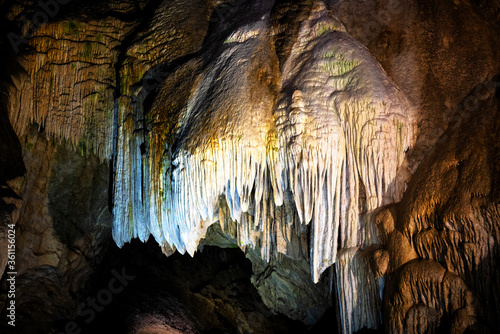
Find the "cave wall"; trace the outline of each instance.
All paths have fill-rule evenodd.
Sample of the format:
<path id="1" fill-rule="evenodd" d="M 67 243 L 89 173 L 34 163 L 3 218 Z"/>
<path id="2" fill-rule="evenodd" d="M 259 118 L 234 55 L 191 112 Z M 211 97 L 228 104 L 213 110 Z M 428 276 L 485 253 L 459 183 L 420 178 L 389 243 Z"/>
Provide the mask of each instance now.
<path id="1" fill-rule="evenodd" d="M 389 332 L 492 331 L 499 326 L 499 223 L 498 84 L 499 2 L 427 1 L 261 1 L 189 1 L 80 2 L 69 6 L 59 5 L 55 15 L 15 49 L 3 55 L 0 119 L 0 174 L 3 221 L 17 224 L 18 306 L 26 322 L 46 319 L 45 330 L 56 320 L 72 318 L 91 274 L 110 245 L 111 233 L 119 246 L 135 237 L 145 242 L 151 233 L 168 256 L 176 250 L 193 254 L 204 245 L 241 248 L 254 266 L 252 281 L 267 308 L 312 325 L 332 303 L 338 306 L 339 330 L 348 332 L 377 327 Z M 41 9 L 36 2 L 5 3 L 2 45 L 9 46 L 8 31 L 27 37 L 24 17 L 32 18 Z M 220 181 L 206 160 L 230 167 Z M 329 187 L 315 186 L 317 167 Z M 321 113 L 317 110 L 337 110 L 340 121 Z M 202 193 L 193 196 L 186 190 L 200 187 Z M 326 152 L 309 153 L 322 146 L 331 148 Z M 328 59 L 338 55 L 337 65 L 328 65 Z M 376 187 L 387 180 L 395 182 L 385 188 Z M 2 232 L 0 247 L 6 248 L 7 240 Z M 2 255 L 0 264 L 4 270 L 7 258 Z M 307 199 L 308 191 L 320 194 Z M 1 299 L 5 315 L 5 291 Z M 222 149 L 212 149 L 214 140 Z M 347 81 L 335 79 L 347 74 Z"/>
<path id="2" fill-rule="evenodd" d="M 498 238 L 498 152 L 498 93 L 482 102 L 474 115 L 455 126 L 450 127 L 444 135 L 447 139 L 437 145 L 434 153 L 424 160 L 415 174 L 403 199 L 391 213 L 381 211 L 378 223 L 382 226 L 391 226 L 381 232 L 388 237 L 390 259 L 387 290 L 384 298 L 385 312 L 391 315 L 391 322 L 385 324 L 388 331 L 393 332 L 403 327 L 407 332 L 420 332 L 419 325 L 426 316 L 422 327 L 429 331 L 439 329 L 456 333 L 461 332 L 468 328 L 478 332 L 494 331 L 498 324 L 498 285 L 499 275 L 497 263 L 499 257 Z M 410 254 L 398 254 L 396 244 L 401 237 L 412 250 Z M 411 286 L 411 293 L 407 291 L 407 285 Z"/>

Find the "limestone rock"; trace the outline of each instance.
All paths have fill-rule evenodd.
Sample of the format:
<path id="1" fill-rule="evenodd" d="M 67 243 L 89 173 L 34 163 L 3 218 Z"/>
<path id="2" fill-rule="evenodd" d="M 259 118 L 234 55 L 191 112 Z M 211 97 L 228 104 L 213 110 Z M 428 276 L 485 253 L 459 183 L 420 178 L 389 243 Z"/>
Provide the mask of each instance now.
<path id="1" fill-rule="evenodd" d="M 130 328 L 137 332 L 170 331 L 237 330 L 244 333 L 287 332 L 286 325 L 304 331 L 305 327 L 278 314 L 313 325 L 329 307 L 336 306 L 339 330 L 346 333 L 383 327 L 388 332 L 493 332 L 499 325 L 499 170 L 498 77 L 499 70 L 498 1 L 425 1 L 199 0 L 80 1 L 62 7 L 47 23 L 29 31 L 40 8 L 39 1 L 7 1 L 0 4 L 5 20 L 0 21 L 0 45 L 7 48 L 12 31 L 27 38 L 19 49 L 3 51 L 0 64 L 0 249 L 7 245 L 5 223 L 16 224 L 20 315 L 24 332 L 57 330 L 77 313 L 77 306 L 104 270 L 99 263 L 118 251 L 110 238 L 125 251 L 131 263 L 140 262 L 142 252 L 158 261 L 149 263 L 158 282 L 113 310 L 128 310 Z M 252 263 L 243 266 L 213 256 L 210 245 L 241 249 Z M 181 288 L 179 295 L 157 297 L 159 315 L 140 302 L 163 290 L 159 281 Z M 146 247 L 156 247 L 157 254 L 128 244 L 136 237 L 145 243 L 152 236 Z M 175 274 L 161 267 L 160 250 L 170 258 Z M 177 262 L 178 252 L 194 255 L 193 262 Z M 5 315 L 5 280 L 1 281 L 0 304 Z M 0 253 L 0 272 L 5 269 L 6 257 Z M 191 263 L 195 269 L 181 268 L 181 263 Z"/>

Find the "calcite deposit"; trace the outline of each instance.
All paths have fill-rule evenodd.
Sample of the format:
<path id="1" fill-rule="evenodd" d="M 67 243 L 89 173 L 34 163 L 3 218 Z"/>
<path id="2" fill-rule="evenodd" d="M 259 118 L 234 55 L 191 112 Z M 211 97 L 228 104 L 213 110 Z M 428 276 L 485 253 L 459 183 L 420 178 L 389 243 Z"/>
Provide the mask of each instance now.
<path id="1" fill-rule="evenodd" d="M 156 288 L 163 294 L 156 309 L 130 308 L 130 325 L 136 333 L 149 326 L 171 330 L 260 332 L 267 327 L 277 332 L 297 320 L 310 327 L 334 307 L 338 318 L 327 330 L 351 333 L 364 329 L 381 329 L 388 333 L 493 332 L 500 325 L 499 106 L 499 1 L 356 1 L 133 0 L 105 2 L 83 1 L 69 5 L 53 1 L 45 23 L 35 22 L 49 7 L 34 1 L 2 2 L 3 57 L 1 62 L 0 137 L 0 216 L 3 222 L 17 226 L 18 304 L 25 331 L 60 331 L 63 321 L 78 318 L 78 306 L 90 292 L 106 264 L 115 265 L 109 257 L 124 253 L 138 269 L 143 255 L 152 266 L 175 265 L 171 278 L 167 267 L 153 271 L 150 289 L 125 300 L 139 304 Z M 252 264 L 219 258 L 211 247 L 206 273 L 181 272 L 177 253 L 198 257 L 209 246 L 240 249 Z M 183 291 L 173 297 L 160 289 L 163 281 Z M 169 262 L 155 258 L 152 246 L 175 259 Z M 7 247 L 6 229 L 1 225 L 0 247 Z M 0 290 L 0 306 L 5 314 L 6 292 Z M 1 271 L 5 271 L 7 260 L 2 250 L 0 258 Z M 243 268 L 239 275 L 224 266 Z M 232 277 L 221 281 L 220 275 L 228 271 Z M 32 323 L 44 318 L 38 329 Z M 133 239 L 146 243 L 141 249 Z"/>

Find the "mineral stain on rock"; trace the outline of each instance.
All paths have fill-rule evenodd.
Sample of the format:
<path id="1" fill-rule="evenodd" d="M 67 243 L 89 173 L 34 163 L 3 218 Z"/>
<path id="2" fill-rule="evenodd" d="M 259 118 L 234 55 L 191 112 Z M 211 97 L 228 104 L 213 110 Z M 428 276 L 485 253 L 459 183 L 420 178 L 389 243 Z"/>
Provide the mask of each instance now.
<path id="1" fill-rule="evenodd" d="M 275 333 L 384 331 L 389 333 L 492 332 L 500 326 L 499 101 L 499 1 L 338 1 L 152 0 L 95 2 L 89 0 L 76 3 L 22 1 L 2 2 L 0 81 L 0 218 L 0 269 L 6 273 L 7 225 L 15 223 L 16 235 L 18 328 L 26 333 L 58 332 L 75 323 L 84 332 L 104 331 L 111 319 L 127 318 L 120 331 L 134 333 Z M 112 268 L 127 267 L 139 278 L 99 310 L 92 322 L 81 316 L 81 307 L 107 286 Z M 6 274 L 0 284 L 1 315 L 6 316 L 8 304 Z M 11 45 L 13 33 L 23 38 L 22 45 Z M 1 322 L 2 333 L 14 330 Z"/>

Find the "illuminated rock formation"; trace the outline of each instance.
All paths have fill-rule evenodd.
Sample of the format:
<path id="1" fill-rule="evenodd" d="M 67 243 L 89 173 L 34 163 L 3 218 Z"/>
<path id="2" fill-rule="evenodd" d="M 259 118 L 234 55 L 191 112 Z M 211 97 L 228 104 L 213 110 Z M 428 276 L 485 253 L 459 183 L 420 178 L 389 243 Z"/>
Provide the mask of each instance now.
<path id="1" fill-rule="evenodd" d="M 123 130 L 119 131 L 115 180 L 113 237 L 120 246 L 136 237 L 145 241 L 151 233 L 168 254 L 172 250 L 194 254 L 208 227 L 227 216 L 238 223 L 237 243 L 240 248 L 259 248 L 264 259 L 268 260 L 280 253 L 287 254 L 293 238 L 307 230 L 300 226 L 310 225 L 311 235 L 310 254 L 312 279 L 317 283 L 322 272 L 337 261 L 337 248 L 341 251 L 337 279 L 345 330 L 350 331 L 366 326 L 376 327 L 380 320 L 378 307 L 383 279 L 378 277 L 374 286 L 366 289 L 366 299 L 361 307 L 352 304 L 354 291 L 363 291 L 366 280 L 376 280 L 355 251 L 377 242 L 371 216 L 373 210 L 399 199 L 404 189 L 404 181 L 396 176 L 410 145 L 413 131 L 411 106 L 367 50 L 347 34 L 341 24 L 318 1 L 307 20 L 301 23 L 296 41 L 278 79 L 278 62 L 271 52 L 268 15 L 254 23 L 243 26 L 229 35 L 217 52 L 218 57 L 202 67 L 191 64 L 198 73 L 179 112 L 174 114 L 169 108 L 179 96 L 169 92 L 156 102 L 149 116 L 151 131 L 145 143 L 134 131 L 133 117 L 124 120 Z M 166 114 L 170 116 L 166 121 L 159 121 Z M 293 200 L 284 201 L 289 192 Z M 278 214 L 284 205 L 286 214 Z M 167 83 L 159 89 L 169 89 Z"/>
<path id="2" fill-rule="evenodd" d="M 240 254 L 239 260 L 219 262 L 217 248 L 203 253 L 216 264 L 238 263 L 245 275 L 221 268 L 246 284 L 239 287 L 251 297 L 242 301 L 232 300 L 229 279 L 207 285 L 204 273 L 205 262 L 196 266 L 200 276 L 190 281 L 191 272 L 177 268 L 175 280 L 162 266 L 154 288 L 174 282 L 188 292 L 185 300 L 172 302 L 173 308 L 192 313 L 211 329 L 229 329 L 222 321 L 238 314 L 232 325 L 241 332 L 261 332 L 296 319 L 309 327 L 317 322 L 329 307 L 336 307 L 339 332 L 350 333 L 366 328 L 384 328 L 387 332 L 488 331 L 500 324 L 499 258 L 498 81 L 492 74 L 499 73 L 496 4 L 477 0 L 470 2 L 428 0 L 324 1 L 113 0 L 104 2 L 84 1 L 62 8 L 60 14 L 35 30 L 17 54 L 5 53 L 6 62 L 0 66 L 2 97 L 0 101 L 0 177 L 0 216 L 4 222 L 18 224 L 19 307 L 33 319 L 45 319 L 48 333 L 60 319 L 73 319 L 92 272 L 110 249 L 140 262 L 142 253 L 133 251 L 159 245 L 167 257 L 177 252 L 194 256 L 211 246 L 241 249 L 251 264 L 236 250 L 223 250 L 221 254 Z M 5 30 L 26 34 L 26 18 L 40 9 L 35 1 L 12 2 L 8 0 L 0 7 L 7 9 Z M 165 319 L 143 306 L 144 321 Z M 152 267 L 168 258 L 145 252 Z M 250 310 L 255 300 L 269 310 Z M 255 326 L 249 316 L 267 318 Z M 0 252 L 0 271 L 5 269 L 6 259 Z M 289 318 L 274 324 L 280 312 Z M 199 295 L 198 284 L 210 287 Z M 145 326 L 139 318 L 132 326 Z M 9 241 L 2 235 L 0 247 Z M 165 318 L 170 328 L 176 321 Z M 0 309 L 5 299 L 0 291 Z"/>

